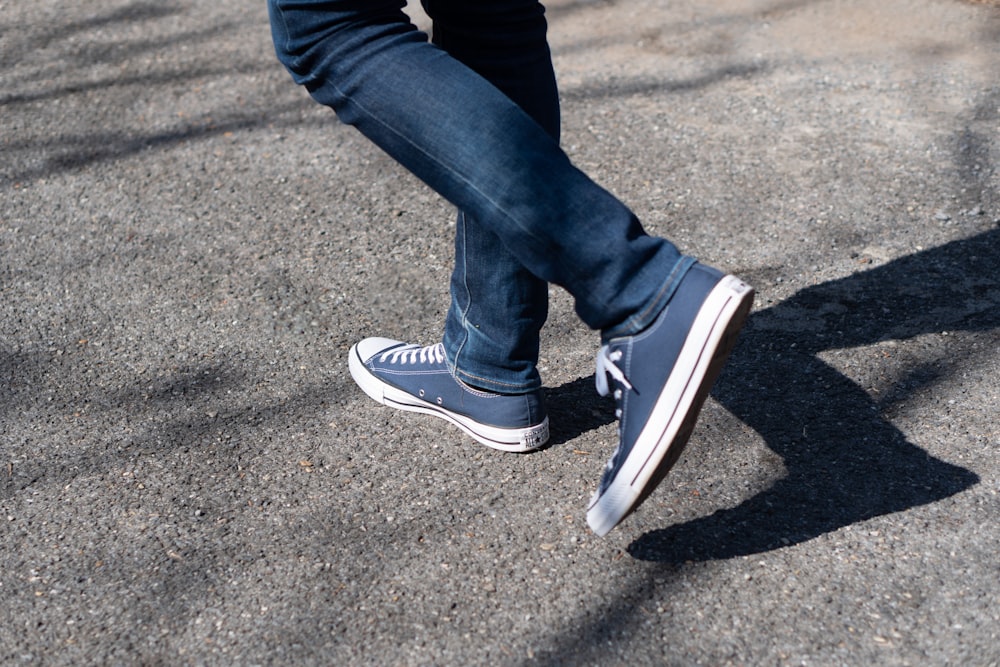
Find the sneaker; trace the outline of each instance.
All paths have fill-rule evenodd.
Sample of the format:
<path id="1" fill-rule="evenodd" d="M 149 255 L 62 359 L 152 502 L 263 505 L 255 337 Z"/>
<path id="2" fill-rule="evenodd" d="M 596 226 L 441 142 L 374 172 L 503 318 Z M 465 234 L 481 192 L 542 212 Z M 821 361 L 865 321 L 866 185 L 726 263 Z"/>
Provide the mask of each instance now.
<path id="1" fill-rule="evenodd" d="M 598 489 L 591 500 L 587 515 L 588 524 L 597 535 L 604 536 L 638 506 L 659 483 L 678 459 L 688 440 L 702 406 L 731 349 L 752 305 L 754 290 L 740 279 L 696 263 L 684 277 L 667 306 L 654 323 L 638 334 L 609 340 L 598 353 L 596 380 L 598 390 L 603 396 L 613 392 L 616 403 L 620 443 L 604 470 Z"/>
<path id="2" fill-rule="evenodd" d="M 438 416 L 457 426 L 479 442 L 491 448 L 511 452 L 527 452 L 541 447 L 549 439 L 549 426 L 540 390 L 520 395 L 505 395 L 472 388 L 456 378 L 446 364 L 443 344 L 422 347 L 384 338 L 367 338 L 354 345 L 350 350 L 349 367 L 353 379 L 368 396 L 382 404 L 404 410 Z"/>

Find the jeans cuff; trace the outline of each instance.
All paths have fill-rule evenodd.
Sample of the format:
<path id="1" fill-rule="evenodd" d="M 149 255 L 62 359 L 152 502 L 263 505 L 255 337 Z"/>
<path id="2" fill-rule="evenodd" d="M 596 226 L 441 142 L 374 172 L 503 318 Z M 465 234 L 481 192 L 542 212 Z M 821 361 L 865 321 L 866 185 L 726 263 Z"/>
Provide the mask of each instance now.
<path id="1" fill-rule="evenodd" d="M 639 311 L 622 322 L 601 332 L 602 343 L 606 343 L 612 339 L 622 337 L 636 335 L 652 324 L 662 312 L 673 296 L 680 283 L 690 268 L 698 261 L 694 257 L 681 256 L 647 305 Z"/>

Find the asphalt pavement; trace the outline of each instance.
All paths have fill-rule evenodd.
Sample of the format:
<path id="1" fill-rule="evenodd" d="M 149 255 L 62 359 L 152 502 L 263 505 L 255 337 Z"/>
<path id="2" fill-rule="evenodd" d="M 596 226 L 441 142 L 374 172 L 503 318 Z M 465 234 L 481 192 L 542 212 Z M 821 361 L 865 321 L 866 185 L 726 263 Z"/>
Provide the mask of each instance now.
<path id="1" fill-rule="evenodd" d="M 440 421 L 376 406 L 349 379 L 345 353 L 361 336 L 382 335 L 430 345 L 440 339 L 451 264 L 453 213 L 449 206 L 294 86 L 273 55 L 264 3 L 238 0 L 0 1 L 0 665 L 1000 665 L 1000 271 L 1000 6 L 949 0 L 559 0 L 549 3 L 550 36 L 563 99 L 563 145 L 575 162 L 634 209 L 649 230 L 756 286 L 755 310 L 678 466 L 643 506 L 604 539 L 587 530 L 584 509 L 616 440 L 613 407 L 592 388 L 597 337 L 576 319 L 568 295 L 554 287 L 541 361 L 552 422 L 552 445 L 528 456 L 489 451 Z"/>

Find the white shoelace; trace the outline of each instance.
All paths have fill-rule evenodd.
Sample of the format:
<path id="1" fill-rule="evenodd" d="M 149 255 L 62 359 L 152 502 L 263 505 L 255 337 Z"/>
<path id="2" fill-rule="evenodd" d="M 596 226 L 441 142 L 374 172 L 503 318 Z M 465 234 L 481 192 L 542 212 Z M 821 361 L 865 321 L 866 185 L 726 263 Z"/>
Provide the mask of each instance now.
<path id="1" fill-rule="evenodd" d="M 424 347 L 412 346 L 408 346 L 387 351 L 382 354 L 379 361 L 383 363 L 388 359 L 389 363 L 396 364 L 401 364 L 432 363 L 430 362 L 442 363 L 445 361 L 444 350 L 442 342 L 437 344 Z"/>
<path id="2" fill-rule="evenodd" d="M 602 396 L 608 396 L 610 392 L 607 376 L 609 375 L 621 385 L 630 391 L 633 387 L 617 363 L 622 358 L 622 352 L 618 350 L 611 352 L 608 346 L 604 344 L 598 352 L 596 363 L 595 383 L 598 393 Z M 622 396 L 622 388 L 616 388 L 613 396 L 618 406 L 615 413 L 616 417 L 620 420 L 622 416 L 621 402 Z"/>
<path id="3" fill-rule="evenodd" d="M 617 404 L 615 415 L 619 422 L 619 429 L 622 429 L 621 419 L 623 414 L 621 404 L 623 396 L 622 387 L 631 390 L 633 387 L 618 364 L 622 356 L 622 350 L 611 352 L 608 345 L 603 345 L 597 355 L 595 381 L 597 391 L 602 396 L 608 396 L 611 392 L 608 380 L 608 374 L 621 385 L 614 390 L 614 398 Z M 617 461 L 621 447 L 621 441 L 611 457 L 607 462 L 602 477 L 602 484 L 605 477 L 614 467 Z M 598 489 L 591 500 L 592 505 L 600 496 L 602 490 Z"/>
<path id="4" fill-rule="evenodd" d="M 622 358 L 622 352 L 618 350 L 611 352 L 608 345 L 604 345 L 600 349 L 597 355 L 596 362 L 596 367 L 595 382 L 598 393 L 602 396 L 608 396 L 610 392 L 607 375 L 610 375 L 617 381 L 626 388 L 631 390 L 632 386 L 623 372 L 616 363 Z"/>

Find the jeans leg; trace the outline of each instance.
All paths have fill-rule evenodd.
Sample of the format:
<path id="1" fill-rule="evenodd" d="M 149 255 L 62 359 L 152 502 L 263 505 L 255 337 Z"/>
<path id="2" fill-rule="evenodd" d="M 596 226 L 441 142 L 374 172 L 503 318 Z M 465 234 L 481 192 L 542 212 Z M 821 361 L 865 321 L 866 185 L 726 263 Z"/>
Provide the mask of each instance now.
<path id="1" fill-rule="evenodd" d="M 576 312 L 589 327 L 601 330 L 604 338 L 638 332 L 657 317 L 691 262 L 666 240 L 647 236 L 631 211 L 573 166 L 550 134 L 498 88 L 427 40 L 405 17 L 402 0 L 268 0 L 275 46 L 280 60 L 317 101 L 333 108 L 343 122 L 351 124 L 441 195 L 496 234 L 507 249 L 537 278 L 563 286 L 574 297 Z"/>
<path id="2" fill-rule="evenodd" d="M 447 356 L 458 377 L 474 386 L 504 393 L 528 392 L 542 386 L 537 367 L 540 331 L 548 315 L 548 284 L 527 270 L 492 230 L 461 210 L 456 223 L 455 266 L 451 281 L 451 304 L 445 322 L 444 343 Z M 558 94 L 547 41 L 544 10 L 537 0 L 422 0 L 425 9 L 434 22 L 433 42 L 498 88 L 525 111 L 557 141 L 559 133 L 559 111 Z"/>
<path id="3" fill-rule="evenodd" d="M 548 315 L 548 284 L 530 273 L 506 248 L 496 235 L 460 210 L 456 224 L 455 263 L 450 286 L 451 304 L 446 317 L 443 340 L 448 361 L 460 379 L 475 387 L 503 393 L 522 393 L 540 388 L 541 379 L 537 369 L 540 331 Z"/>

